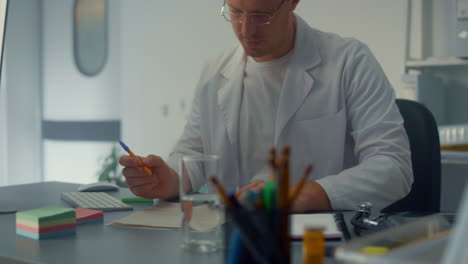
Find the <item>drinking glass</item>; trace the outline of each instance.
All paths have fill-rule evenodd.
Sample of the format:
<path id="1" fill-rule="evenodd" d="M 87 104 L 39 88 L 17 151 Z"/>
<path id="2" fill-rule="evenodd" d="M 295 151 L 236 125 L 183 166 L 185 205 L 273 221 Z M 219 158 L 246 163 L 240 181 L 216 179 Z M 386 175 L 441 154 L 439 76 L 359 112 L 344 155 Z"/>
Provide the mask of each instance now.
<path id="1" fill-rule="evenodd" d="M 182 217 L 181 227 L 182 247 L 194 252 L 214 252 L 220 250 L 223 245 L 223 229 L 221 225 L 224 223 L 224 207 L 218 194 L 214 186 L 209 179 L 211 175 L 216 176 L 221 184 L 223 183 L 223 175 L 219 175 L 219 157 L 215 155 L 196 155 L 194 156 L 184 156 L 181 160 L 179 169 L 180 197 Z"/>

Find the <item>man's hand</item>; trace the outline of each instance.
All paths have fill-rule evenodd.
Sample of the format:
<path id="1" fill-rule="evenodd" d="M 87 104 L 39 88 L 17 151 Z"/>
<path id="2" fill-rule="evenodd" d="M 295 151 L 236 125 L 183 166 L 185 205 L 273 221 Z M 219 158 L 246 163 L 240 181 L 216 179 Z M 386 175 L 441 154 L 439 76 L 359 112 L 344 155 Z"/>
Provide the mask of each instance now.
<path id="1" fill-rule="evenodd" d="M 236 192 L 236 197 L 239 198 L 242 193 L 247 190 L 258 191 L 263 188 L 265 184 L 263 181 L 257 181 L 259 180 L 255 181 L 254 181 L 247 185 L 246 185 L 238 190 Z"/>
<path id="2" fill-rule="evenodd" d="M 328 196 L 321 186 L 315 181 L 311 181 L 306 183 L 305 183 L 302 189 L 292 205 L 292 211 L 296 213 L 302 213 L 308 211 L 331 211 L 332 209 Z M 255 181 L 243 187 L 236 192 L 236 197 L 239 198 L 242 193 L 246 190 L 258 191 L 264 187 L 265 183 L 262 181 Z M 290 189 L 290 194 L 294 193 L 296 186 L 292 186 Z"/>
<path id="3" fill-rule="evenodd" d="M 179 181 L 177 173 L 168 166 L 161 157 L 154 155 L 150 155 L 145 158 L 141 157 L 138 157 L 142 162 L 144 166 L 148 167 L 153 172 L 150 176 L 144 169 L 140 167 L 136 158 L 125 155 L 120 158 L 119 163 L 124 167 L 122 171 L 127 185 L 132 192 L 133 193 L 138 196 L 151 199 L 160 198 L 170 198 L 178 195 L 179 185 Z"/>

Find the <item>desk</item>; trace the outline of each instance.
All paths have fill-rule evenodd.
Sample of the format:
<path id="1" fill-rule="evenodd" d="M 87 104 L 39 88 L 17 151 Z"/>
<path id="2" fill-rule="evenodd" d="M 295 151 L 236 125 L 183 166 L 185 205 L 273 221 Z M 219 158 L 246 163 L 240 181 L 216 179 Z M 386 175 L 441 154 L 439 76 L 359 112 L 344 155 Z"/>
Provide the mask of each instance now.
<path id="1" fill-rule="evenodd" d="M 104 224 L 88 224 L 77 226 L 77 235 L 37 241 L 15 235 L 15 214 L 0 214 L 0 256 L 17 257 L 37 263 L 110 263 L 114 264 L 121 263 L 208 263 L 223 263 L 223 253 L 207 254 L 197 254 L 186 252 L 179 247 L 179 232 L 172 230 L 145 228 L 112 227 L 106 225 L 127 215 L 132 211 L 104 212 Z M 70 207 L 67 203 L 61 200 L 60 193 L 67 191 L 76 191 L 79 185 L 75 184 L 58 182 L 45 182 L 40 183 L 0 187 L 0 201 L 13 200 L 19 211 L 52 205 Z M 298 242 L 293 242 L 293 263 L 302 263 L 302 244 Z M 107 192 L 113 196 L 119 198 L 130 195 L 129 189 L 121 189 L 116 192 Z M 325 263 L 334 263 L 332 259 L 327 259 Z M 142 205 L 134 209 L 138 210 L 146 207 Z"/>

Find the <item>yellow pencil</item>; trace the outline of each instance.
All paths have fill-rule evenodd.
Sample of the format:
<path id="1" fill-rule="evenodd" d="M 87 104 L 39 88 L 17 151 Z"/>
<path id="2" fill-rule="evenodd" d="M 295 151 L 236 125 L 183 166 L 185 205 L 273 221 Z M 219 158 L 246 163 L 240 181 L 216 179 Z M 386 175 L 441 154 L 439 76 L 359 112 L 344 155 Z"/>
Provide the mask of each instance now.
<path id="1" fill-rule="evenodd" d="M 289 158 L 290 150 L 289 146 L 285 146 L 282 151 L 281 156 L 279 167 L 280 173 L 279 172 L 278 186 L 278 208 L 281 210 L 286 210 L 288 209 L 289 191 Z"/>
<path id="2" fill-rule="evenodd" d="M 144 169 L 149 175 L 152 175 L 152 172 L 148 167 L 144 166 L 140 159 L 132 152 L 126 144 L 121 141 L 119 141 L 123 149 L 132 157 L 136 158 L 140 167 Z"/>
<path id="3" fill-rule="evenodd" d="M 227 208 L 233 208 L 233 204 L 229 198 L 227 197 L 225 189 L 223 187 L 216 177 L 212 175 L 210 175 L 209 178 L 210 181 L 214 184 L 216 188 L 218 193 L 224 201 L 225 204 Z"/>
<path id="4" fill-rule="evenodd" d="M 274 147 L 273 146 L 270 150 L 268 160 L 270 168 L 270 180 L 272 181 L 276 180 L 276 172 L 277 168 L 276 163 L 276 151 Z"/>
<path id="5" fill-rule="evenodd" d="M 282 150 L 280 161 L 278 165 L 280 171 L 278 179 L 278 214 L 279 234 L 282 252 L 284 256 L 286 261 L 285 263 L 290 263 L 291 260 L 290 255 L 290 247 L 289 224 L 289 210 L 290 210 L 288 202 L 289 200 L 289 177 L 290 147 L 286 145 Z"/>
<path id="6" fill-rule="evenodd" d="M 310 163 L 306 168 L 297 185 L 295 189 L 289 199 L 289 207 L 292 207 L 293 204 L 303 187 L 309 175 L 313 168 L 313 167 Z"/>

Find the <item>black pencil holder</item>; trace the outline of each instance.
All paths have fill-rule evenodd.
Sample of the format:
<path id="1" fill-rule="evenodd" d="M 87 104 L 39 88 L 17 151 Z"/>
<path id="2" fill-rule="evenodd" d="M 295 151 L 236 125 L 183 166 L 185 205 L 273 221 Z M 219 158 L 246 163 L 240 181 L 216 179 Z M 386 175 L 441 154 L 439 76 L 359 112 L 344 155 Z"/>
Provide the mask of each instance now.
<path id="1" fill-rule="evenodd" d="M 225 238 L 225 263 L 234 264 L 238 263 L 275 264 L 290 264 L 289 217 L 289 212 L 278 212 L 280 211 L 267 212 L 260 210 L 247 210 L 243 208 L 236 208 L 234 209 L 226 209 Z M 286 223 L 281 221 L 287 221 Z"/>

